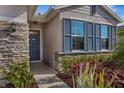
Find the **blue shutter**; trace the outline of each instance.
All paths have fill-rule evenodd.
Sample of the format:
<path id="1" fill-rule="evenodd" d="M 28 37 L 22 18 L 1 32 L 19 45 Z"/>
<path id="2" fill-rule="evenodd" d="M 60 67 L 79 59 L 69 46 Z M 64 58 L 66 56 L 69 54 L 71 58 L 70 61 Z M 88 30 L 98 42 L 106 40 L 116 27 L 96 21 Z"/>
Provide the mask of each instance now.
<path id="1" fill-rule="evenodd" d="M 116 46 L 116 26 L 112 26 L 112 33 L 111 31 L 112 37 L 111 36 L 112 39 L 112 48 L 113 50 Z"/>
<path id="2" fill-rule="evenodd" d="M 64 25 L 64 52 L 68 52 L 71 51 L 71 20 L 67 19 L 64 19 L 64 23 L 63 21 Z"/>
<path id="3" fill-rule="evenodd" d="M 93 23 L 87 23 L 87 27 L 88 37 L 88 51 L 93 51 L 93 45 L 94 47 L 93 42 L 94 34 L 93 33 L 94 29 L 93 31 Z"/>
<path id="4" fill-rule="evenodd" d="M 101 32 L 100 28 L 101 28 L 99 24 L 95 24 L 95 50 L 97 51 L 101 51 Z"/>

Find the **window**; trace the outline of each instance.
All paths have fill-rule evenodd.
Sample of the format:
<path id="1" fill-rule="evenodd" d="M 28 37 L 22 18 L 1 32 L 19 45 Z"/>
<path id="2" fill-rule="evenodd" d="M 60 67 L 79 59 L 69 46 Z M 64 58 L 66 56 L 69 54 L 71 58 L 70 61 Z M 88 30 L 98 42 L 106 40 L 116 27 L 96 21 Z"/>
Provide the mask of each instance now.
<path id="1" fill-rule="evenodd" d="M 114 26 L 112 26 L 112 33 L 111 31 L 112 35 L 112 49 L 114 49 L 116 44 L 116 27 Z"/>
<path id="2" fill-rule="evenodd" d="M 77 35 L 81 36 L 85 34 L 84 33 L 83 29 L 84 31 L 83 22 L 74 20 L 73 19 L 71 23 L 72 25 L 71 24 L 72 35 L 76 35 L 77 37 Z"/>
<path id="3" fill-rule="evenodd" d="M 94 32 L 93 27 L 93 23 L 87 23 L 87 27 L 88 35 L 88 51 L 92 51 L 93 49 L 93 37 L 94 35 L 93 30 Z"/>
<path id="4" fill-rule="evenodd" d="M 91 8 L 91 13 L 93 16 L 96 12 L 96 5 L 92 5 Z"/>
<path id="5" fill-rule="evenodd" d="M 71 22 L 71 26 L 72 40 L 72 50 L 83 50 L 84 48 L 84 23 L 82 21 L 72 20 Z"/>
<path id="6" fill-rule="evenodd" d="M 73 50 L 83 50 L 84 48 L 84 38 L 82 37 L 72 37 L 72 41 L 73 47 L 72 45 Z"/>
<path id="7" fill-rule="evenodd" d="M 116 26 L 112 26 L 97 24 L 89 22 L 84 22 L 76 20 L 64 19 L 64 26 L 63 24 L 64 28 L 63 27 L 64 31 L 64 51 L 66 52 L 74 50 L 81 50 L 94 51 L 98 51 L 112 49 L 115 47 L 116 41 Z M 85 40 L 86 42 L 86 43 L 84 42 Z M 85 31 L 86 28 L 86 33 Z"/>
<path id="8" fill-rule="evenodd" d="M 109 49 L 109 39 L 107 38 L 101 38 L 101 49 Z"/>
<path id="9" fill-rule="evenodd" d="M 111 30 L 111 26 L 104 25 L 96 24 L 96 31 L 95 29 L 96 33 L 95 32 L 96 35 L 95 40 L 96 38 L 95 43 L 96 41 L 96 48 L 95 46 L 96 50 L 97 51 L 105 50 L 112 49 L 114 47 L 116 43 L 116 27 L 112 27 L 112 28 Z M 111 47 L 112 45 L 112 48 Z"/>
<path id="10" fill-rule="evenodd" d="M 75 20 L 64 19 L 64 51 L 65 51 L 68 52 L 66 51 L 77 50 L 84 50 L 84 22 Z"/>
<path id="11" fill-rule="evenodd" d="M 109 49 L 109 30 L 108 26 L 104 25 L 101 25 L 101 49 Z"/>
<path id="12" fill-rule="evenodd" d="M 109 27 L 105 25 L 101 25 L 101 37 L 103 38 L 107 38 L 109 34 L 108 28 Z"/>

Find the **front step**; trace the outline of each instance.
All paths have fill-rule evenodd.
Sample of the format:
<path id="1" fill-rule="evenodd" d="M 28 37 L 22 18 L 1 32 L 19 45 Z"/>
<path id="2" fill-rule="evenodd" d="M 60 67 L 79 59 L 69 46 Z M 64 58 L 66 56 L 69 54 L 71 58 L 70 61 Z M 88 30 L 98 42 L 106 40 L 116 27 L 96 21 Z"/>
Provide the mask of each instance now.
<path id="1" fill-rule="evenodd" d="M 34 77 L 37 83 L 39 88 L 68 88 L 70 87 L 66 84 L 54 74 L 45 74 L 43 75 L 34 75 Z"/>

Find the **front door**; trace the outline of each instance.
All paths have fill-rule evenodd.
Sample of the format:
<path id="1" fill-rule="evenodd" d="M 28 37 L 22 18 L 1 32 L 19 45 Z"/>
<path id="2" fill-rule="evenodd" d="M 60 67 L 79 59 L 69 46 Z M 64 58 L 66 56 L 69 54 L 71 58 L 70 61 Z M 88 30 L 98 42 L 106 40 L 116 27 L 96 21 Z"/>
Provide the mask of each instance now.
<path id="1" fill-rule="evenodd" d="M 30 61 L 33 61 L 40 60 L 40 31 L 32 31 L 34 30 L 30 31 L 29 38 L 29 46 L 30 54 L 29 52 L 30 56 Z"/>

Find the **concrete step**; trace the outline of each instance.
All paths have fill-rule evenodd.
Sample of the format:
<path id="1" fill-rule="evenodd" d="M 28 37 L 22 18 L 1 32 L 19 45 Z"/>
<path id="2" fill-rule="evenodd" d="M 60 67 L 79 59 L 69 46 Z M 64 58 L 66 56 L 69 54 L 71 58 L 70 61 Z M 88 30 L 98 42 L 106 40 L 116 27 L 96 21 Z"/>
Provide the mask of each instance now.
<path id="1" fill-rule="evenodd" d="M 68 88 L 70 87 L 66 84 L 54 74 L 46 74 L 44 75 L 34 75 L 34 77 L 37 83 L 39 88 Z"/>

